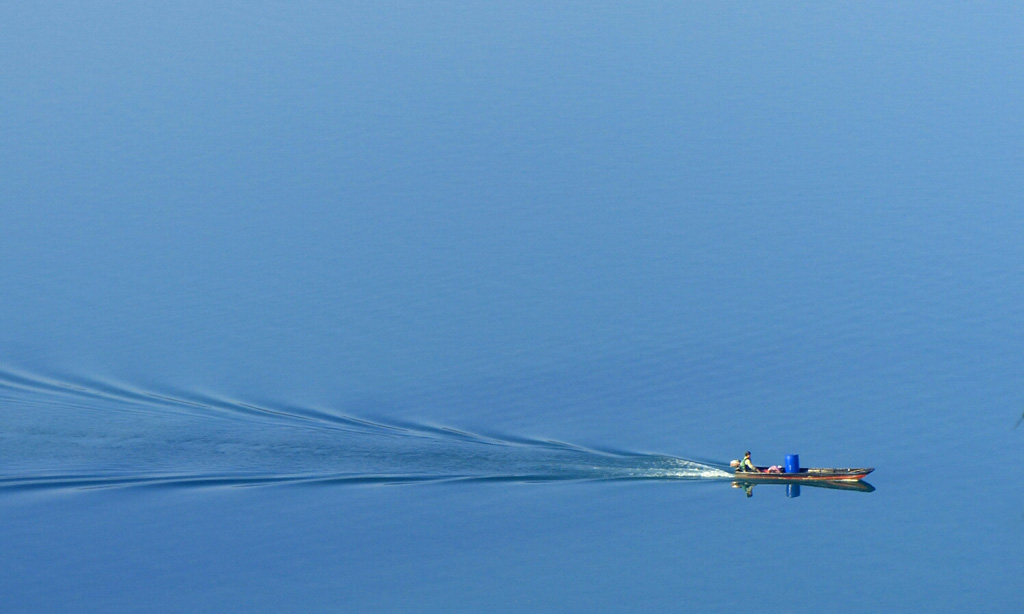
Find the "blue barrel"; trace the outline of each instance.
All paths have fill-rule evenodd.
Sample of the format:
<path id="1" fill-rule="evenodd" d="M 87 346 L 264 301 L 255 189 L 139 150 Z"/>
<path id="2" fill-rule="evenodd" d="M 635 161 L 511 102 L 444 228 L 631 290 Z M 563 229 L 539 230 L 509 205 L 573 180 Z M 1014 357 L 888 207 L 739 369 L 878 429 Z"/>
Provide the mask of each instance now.
<path id="1" fill-rule="evenodd" d="M 800 468 L 799 459 L 799 454 L 788 454 L 785 458 L 785 473 L 798 473 Z"/>
<path id="2" fill-rule="evenodd" d="M 792 498 L 799 497 L 801 493 L 801 488 L 800 484 L 786 484 L 786 497 Z"/>

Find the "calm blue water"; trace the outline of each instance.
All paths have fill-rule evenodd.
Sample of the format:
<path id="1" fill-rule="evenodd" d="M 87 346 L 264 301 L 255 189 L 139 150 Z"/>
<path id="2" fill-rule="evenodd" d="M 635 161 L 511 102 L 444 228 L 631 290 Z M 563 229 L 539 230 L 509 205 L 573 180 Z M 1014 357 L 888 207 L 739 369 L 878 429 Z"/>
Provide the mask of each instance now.
<path id="1" fill-rule="evenodd" d="M 824 612 L 1014 612 L 1023 600 L 1024 495 L 1021 488 L 1024 397 L 1024 153 L 1024 9 L 1013 3 L 941 8 L 928 4 L 785 5 L 348 3 L 193 2 L 156 6 L 88 2 L 0 7 L 0 187 L 0 600 L 3 612 L 472 612 Z M 798 452 L 805 466 L 873 466 L 872 492 L 767 485 L 735 489 L 722 468 L 748 448 L 763 465 Z"/>

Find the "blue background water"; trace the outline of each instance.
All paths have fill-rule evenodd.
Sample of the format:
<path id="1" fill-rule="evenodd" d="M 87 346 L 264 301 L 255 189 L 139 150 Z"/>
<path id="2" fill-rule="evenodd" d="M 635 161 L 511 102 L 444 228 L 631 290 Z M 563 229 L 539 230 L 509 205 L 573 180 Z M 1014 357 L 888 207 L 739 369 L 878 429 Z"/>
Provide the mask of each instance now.
<path id="1" fill-rule="evenodd" d="M 0 138 L 4 144 L 0 178 L 0 510 L 2 611 L 765 611 L 1013 611 L 1024 599 L 1020 578 L 1024 512 L 1021 484 L 1024 347 L 1023 10 L 1011 2 L 959 8 L 908 4 L 789 5 L 333 3 L 185 3 L 151 6 L 88 2 L 0 8 Z M 715 468 L 748 449 L 764 464 L 798 451 L 804 465 L 875 465 L 872 494 L 759 485 L 748 499 Z"/>

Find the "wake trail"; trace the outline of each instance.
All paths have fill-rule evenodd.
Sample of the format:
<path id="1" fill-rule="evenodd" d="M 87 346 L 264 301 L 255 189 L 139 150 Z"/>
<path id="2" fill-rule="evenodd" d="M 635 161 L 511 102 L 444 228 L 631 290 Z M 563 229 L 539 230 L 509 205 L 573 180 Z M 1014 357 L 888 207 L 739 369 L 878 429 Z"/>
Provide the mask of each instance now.
<path id="1" fill-rule="evenodd" d="M 135 487 L 265 486 L 279 484 L 403 484 L 427 482 L 542 482 L 574 480 L 684 480 L 723 479 L 732 475 L 721 466 L 672 456 L 597 450 L 557 441 L 478 434 L 446 426 L 399 422 L 392 423 L 339 414 L 320 408 L 246 403 L 191 391 L 155 391 L 103 381 L 37 375 L 0 368 L 0 486 L 2 490 Z"/>

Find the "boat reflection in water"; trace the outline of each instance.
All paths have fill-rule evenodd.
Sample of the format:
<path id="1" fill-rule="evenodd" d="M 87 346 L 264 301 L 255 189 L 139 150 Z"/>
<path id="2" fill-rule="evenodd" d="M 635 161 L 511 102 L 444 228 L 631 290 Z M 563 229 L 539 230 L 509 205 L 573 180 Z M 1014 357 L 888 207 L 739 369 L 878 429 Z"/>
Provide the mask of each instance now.
<path id="1" fill-rule="evenodd" d="M 800 496 L 802 487 L 831 489 L 869 493 L 875 490 L 872 485 L 861 480 L 853 481 L 829 481 L 825 480 L 811 481 L 801 481 L 797 484 L 791 479 L 771 479 L 759 478 L 755 480 L 732 480 L 732 488 L 743 488 L 747 497 L 752 497 L 754 485 L 786 485 L 786 497 L 794 498 Z"/>

